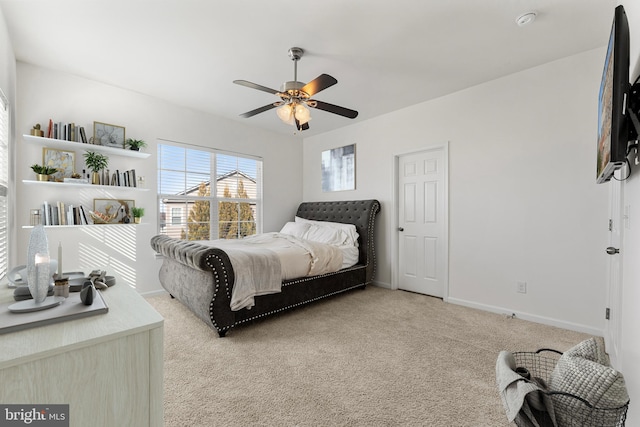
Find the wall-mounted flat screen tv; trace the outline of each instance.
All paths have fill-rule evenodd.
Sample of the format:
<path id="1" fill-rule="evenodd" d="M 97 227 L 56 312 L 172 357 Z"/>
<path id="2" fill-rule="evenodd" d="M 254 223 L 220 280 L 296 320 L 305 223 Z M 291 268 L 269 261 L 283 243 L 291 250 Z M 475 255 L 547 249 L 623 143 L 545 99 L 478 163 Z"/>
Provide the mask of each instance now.
<path id="1" fill-rule="evenodd" d="M 625 164 L 627 155 L 627 148 L 629 139 L 628 130 L 627 99 L 630 85 L 629 84 L 629 26 L 624 9 L 621 5 L 615 8 L 614 19 L 610 35 L 599 94 L 597 154 L 597 183 L 604 183 L 611 179 L 615 171 Z"/>

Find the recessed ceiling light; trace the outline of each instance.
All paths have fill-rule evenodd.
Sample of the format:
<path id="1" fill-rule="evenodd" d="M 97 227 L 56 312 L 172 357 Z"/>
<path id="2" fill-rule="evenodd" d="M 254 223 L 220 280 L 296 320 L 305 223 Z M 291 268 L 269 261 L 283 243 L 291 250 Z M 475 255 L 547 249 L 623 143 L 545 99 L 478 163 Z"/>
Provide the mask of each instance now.
<path id="1" fill-rule="evenodd" d="M 536 19 L 537 13 L 535 12 L 528 12 L 521 15 L 516 18 L 516 22 L 518 26 L 523 26 L 527 25 L 531 23 Z"/>

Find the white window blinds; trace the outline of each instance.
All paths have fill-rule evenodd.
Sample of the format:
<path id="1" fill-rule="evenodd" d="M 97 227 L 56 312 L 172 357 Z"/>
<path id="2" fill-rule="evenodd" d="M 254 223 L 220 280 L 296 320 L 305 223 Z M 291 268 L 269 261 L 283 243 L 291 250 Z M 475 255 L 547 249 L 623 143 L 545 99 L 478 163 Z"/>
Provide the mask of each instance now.
<path id="1" fill-rule="evenodd" d="M 0 89 L 0 279 L 7 275 L 8 265 L 8 172 L 9 130 L 9 120 L 8 101 Z"/>

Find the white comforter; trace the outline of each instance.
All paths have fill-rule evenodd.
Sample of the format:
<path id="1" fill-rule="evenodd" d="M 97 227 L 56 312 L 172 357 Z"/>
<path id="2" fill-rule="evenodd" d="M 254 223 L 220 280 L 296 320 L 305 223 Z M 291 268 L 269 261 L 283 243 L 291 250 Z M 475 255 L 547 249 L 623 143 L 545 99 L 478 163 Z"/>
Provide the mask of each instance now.
<path id="1" fill-rule="evenodd" d="M 232 291 L 231 300 L 231 310 L 235 311 L 245 308 L 250 308 L 254 306 L 254 296 L 280 292 L 282 280 L 328 273 L 336 271 L 343 267 L 343 256 L 341 251 L 338 247 L 302 239 L 286 234 L 273 232 L 250 236 L 237 240 L 230 240 L 224 239 L 209 241 L 201 241 L 200 243 L 222 249 L 227 253 L 234 270 L 235 280 Z"/>

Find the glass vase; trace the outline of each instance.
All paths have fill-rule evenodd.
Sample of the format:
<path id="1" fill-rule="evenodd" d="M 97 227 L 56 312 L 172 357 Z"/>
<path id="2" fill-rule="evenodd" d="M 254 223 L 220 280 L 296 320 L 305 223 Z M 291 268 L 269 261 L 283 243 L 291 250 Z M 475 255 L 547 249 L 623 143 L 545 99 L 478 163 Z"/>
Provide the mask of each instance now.
<path id="1" fill-rule="evenodd" d="M 31 231 L 28 249 L 27 262 L 27 277 L 29 290 L 36 304 L 42 303 L 46 299 L 52 275 L 50 269 L 51 261 L 49 256 L 47 236 L 43 225 L 36 225 Z"/>

